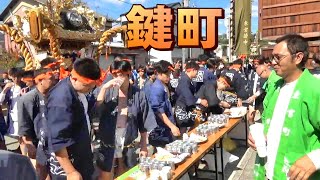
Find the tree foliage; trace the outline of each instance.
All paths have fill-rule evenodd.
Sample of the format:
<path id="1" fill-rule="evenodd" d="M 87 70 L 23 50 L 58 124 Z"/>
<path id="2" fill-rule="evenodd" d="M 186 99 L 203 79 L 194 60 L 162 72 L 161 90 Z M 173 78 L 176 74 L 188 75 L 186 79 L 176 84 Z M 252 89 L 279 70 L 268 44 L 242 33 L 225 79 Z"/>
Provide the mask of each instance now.
<path id="1" fill-rule="evenodd" d="M 17 66 L 19 62 L 17 57 L 14 55 L 8 52 L 4 49 L 0 49 L 0 69 L 3 70 L 7 70 L 9 69 Z"/>

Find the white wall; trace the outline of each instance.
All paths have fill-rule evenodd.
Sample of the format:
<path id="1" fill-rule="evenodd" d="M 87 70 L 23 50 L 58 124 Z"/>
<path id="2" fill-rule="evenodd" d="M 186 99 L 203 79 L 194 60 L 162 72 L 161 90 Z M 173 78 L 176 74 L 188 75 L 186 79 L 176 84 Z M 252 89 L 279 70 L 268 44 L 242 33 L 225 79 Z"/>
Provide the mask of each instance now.
<path id="1" fill-rule="evenodd" d="M 149 52 L 150 54 L 150 61 L 155 62 L 157 62 L 161 60 L 165 60 L 170 62 L 171 64 L 172 62 L 172 51 L 159 51 L 152 48 L 151 48 Z"/>

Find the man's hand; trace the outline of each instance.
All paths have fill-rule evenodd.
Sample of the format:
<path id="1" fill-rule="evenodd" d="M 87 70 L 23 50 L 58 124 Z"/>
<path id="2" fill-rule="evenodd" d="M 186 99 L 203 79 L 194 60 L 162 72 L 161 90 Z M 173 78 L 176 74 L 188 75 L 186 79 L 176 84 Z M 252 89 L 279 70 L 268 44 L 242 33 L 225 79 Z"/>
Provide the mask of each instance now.
<path id="1" fill-rule="evenodd" d="M 257 96 L 253 95 L 254 96 L 249 97 L 247 100 L 248 103 L 253 103 L 255 100 Z"/>
<path id="2" fill-rule="evenodd" d="M 201 99 L 201 100 L 200 104 L 204 106 L 204 107 L 208 107 L 208 101 L 205 99 Z"/>
<path id="3" fill-rule="evenodd" d="M 304 156 L 296 161 L 291 167 L 287 176 L 290 177 L 290 180 L 305 180 L 309 179 L 310 176 L 316 171 L 316 167 L 315 166 L 311 160 L 306 154 L 305 156 Z"/>
<path id="4" fill-rule="evenodd" d="M 110 81 L 105 84 L 104 84 L 102 88 L 107 89 L 117 86 L 120 87 L 122 85 L 123 81 L 122 79 L 116 78 L 111 80 Z"/>
<path id="5" fill-rule="evenodd" d="M 143 146 L 140 148 L 139 157 L 147 157 L 148 155 L 148 151 L 147 146 Z"/>
<path id="6" fill-rule="evenodd" d="M 248 143 L 249 145 L 252 149 L 256 150 L 256 148 L 255 141 L 254 141 L 252 136 L 250 132 L 248 136 Z"/>
<path id="7" fill-rule="evenodd" d="M 224 101 L 221 101 L 219 104 L 220 107 L 226 108 L 230 108 L 232 106 L 230 104 Z"/>
<path id="8" fill-rule="evenodd" d="M 35 146 L 31 143 L 25 143 L 25 148 L 27 148 L 28 157 L 34 159 L 36 159 L 36 151 L 37 151 Z"/>
<path id="9" fill-rule="evenodd" d="M 170 128 L 173 135 L 177 137 L 178 136 L 180 136 L 180 131 L 178 127 L 174 126 L 173 126 Z"/>
<path id="10" fill-rule="evenodd" d="M 239 97 L 237 103 L 237 107 L 241 107 L 242 105 L 242 101 Z"/>
<path id="11" fill-rule="evenodd" d="M 73 171 L 73 172 L 67 174 L 67 180 L 82 180 L 82 178 L 81 174 L 77 171 Z"/>
<path id="12" fill-rule="evenodd" d="M 250 124 L 254 123 L 254 120 L 256 112 L 254 108 L 251 106 L 249 106 L 249 109 L 247 115 L 247 119 L 249 123 Z"/>

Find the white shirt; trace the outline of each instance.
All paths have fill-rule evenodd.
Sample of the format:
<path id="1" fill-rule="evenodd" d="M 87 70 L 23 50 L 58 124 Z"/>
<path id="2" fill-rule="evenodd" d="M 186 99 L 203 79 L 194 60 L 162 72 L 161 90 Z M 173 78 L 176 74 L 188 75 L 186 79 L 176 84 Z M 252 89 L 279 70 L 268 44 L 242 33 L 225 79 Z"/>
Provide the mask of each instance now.
<path id="1" fill-rule="evenodd" d="M 254 80 L 253 89 L 253 93 L 254 95 L 257 91 L 258 76 L 258 75 L 255 71 L 254 73 Z M 253 107 L 255 107 L 255 100 L 253 103 Z"/>
<path id="2" fill-rule="evenodd" d="M 12 93 L 11 100 L 11 109 L 8 109 L 8 110 L 10 114 L 11 120 L 9 125 L 8 134 L 15 136 L 18 136 L 18 112 L 17 103 L 21 96 L 21 90 L 20 86 L 13 85 L 15 86 L 11 87 L 9 91 L 13 92 Z M 1 105 L 5 99 L 5 97 L 6 93 L 2 93 L 4 92 L 0 93 L 0 99 Z"/>
<path id="3" fill-rule="evenodd" d="M 267 177 L 269 179 L 273 179 L 274 172 L 274 168 L 276 157 L 278 151 L 281 134 L 286 115 L 287 109 L 292 95 L 297 82 L 297 80 L 295 81 L 290 83 L 286 83 L 283 87 L 281 87 L 277 102 L 276 103 L 271 121 L 270 120 L 270 125 L 267 136 L 267 167 L 266 165 Z"/>
<path id="4" fill-rule="evenodd" d="M 88 113 L 88 102 L 86 97 L 83 93 L 79 93 L 78 91 L 79 99 L 83 105 L 86 117 L 88 129 L 89 134 L 90 136 L 91 129 L 91 125 Z"/>

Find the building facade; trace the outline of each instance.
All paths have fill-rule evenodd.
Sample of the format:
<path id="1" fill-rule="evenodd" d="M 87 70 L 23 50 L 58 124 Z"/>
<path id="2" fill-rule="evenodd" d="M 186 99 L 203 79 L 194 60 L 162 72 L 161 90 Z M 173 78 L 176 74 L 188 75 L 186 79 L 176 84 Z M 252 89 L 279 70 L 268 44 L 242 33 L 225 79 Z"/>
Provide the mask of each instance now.
<path id="1" fill-rule="evenodd" d="M 298 33 L 309 40 L 310 52 L 319 52 L 320 40 L 320 0 L 276 0 L 278 1 L 270 0 L 259 0 L 259 28 L 260 38 L 264 40 L 273 41 L 277 38 L 289 33 Z M 273 46 L 268 46 L 263 48 L 262 52 L 264 56 L 270 56 L 273 48 Z"/>

